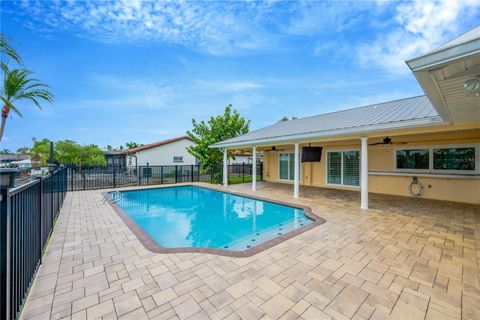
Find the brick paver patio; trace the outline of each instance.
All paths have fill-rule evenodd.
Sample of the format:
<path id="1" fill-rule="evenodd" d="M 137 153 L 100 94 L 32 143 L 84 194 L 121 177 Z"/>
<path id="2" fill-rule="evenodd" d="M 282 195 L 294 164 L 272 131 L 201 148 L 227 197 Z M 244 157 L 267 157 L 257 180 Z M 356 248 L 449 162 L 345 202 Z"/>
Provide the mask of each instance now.
<path id="1" fill-rule="evenodd" d="M 409 319 L 480 319 L 480 296 L 479 273 L 480 251 L 480 206 L 370 194 L 370 211 L 359 210 L 359 193 L 302 187 L 300 200 L 292 200 L 292 186 L 266 183 L 260 183 L 256 195 L 298 203 L 311 207 L 314 213 L 326 219 L 326 223 L 249 258 L 235 258 L 196 253 L 168 254 L 151 253 L 144 247 L 108 204 L 102 204 L 102 191 L 69 192 L 40 269 L 22 315 L 24 319 L 162 319 L 376 319 L 394 318 Z M 249 193 L 250 184 L 229 186 L 232 190 Z"/>

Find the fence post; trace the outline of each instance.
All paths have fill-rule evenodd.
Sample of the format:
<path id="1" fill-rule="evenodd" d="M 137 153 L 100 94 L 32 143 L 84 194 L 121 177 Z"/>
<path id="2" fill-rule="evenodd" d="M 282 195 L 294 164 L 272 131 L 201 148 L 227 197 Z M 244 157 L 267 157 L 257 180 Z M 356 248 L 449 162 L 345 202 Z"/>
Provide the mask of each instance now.
<path id="1" fill-rule="evenodd" d="M 43 245 L 42 245 L 44 237 L 44 233 L 43 222 L 45 218 L 45 210 L 44 210 L 42 201 L 43 199 L 43 190 L 42 177 L 38 177 L 35 179 L 38 179 L 39 183 L 39 192 L 40 196 L 39 197 L 40 217 L 39 221 L 41 222 L 39 223 L 40 229 L 40 239 L 39 243 L 40 249 L 40 265 L 42 262 L 42 255 L 41 253 L 43 249 Z"/>
<path id="2" fill-rule="evenodd" d="M 260 181 L 263 181 L 263 162 L 261 162 L 260 165 Z"/>
<path id="3" fill-rule="evenodd" d="M 163 178 L 163 166 L 164 165 L 160 166 L 160 181 L 162 185 L 164 181 Z"/>
<path id="4" fill-rule="evenodd" d="M 149 162 L 146 163 L 147 171 L 146 169 L 147 173 L 147 177 L 146 180 L 147 178 L 146 185 L 148 186 L 149 184 L 149 180 L 150 176 L 151 176 L 149 168 L 148 170 L 149 166 Z"/>
<path id="5" fill-rule="evenodd" d="M 116 167 L 114 163 L 113 166 L 113 188 L 116 188 Z"/>
<path id="6" fill-rule="evenodd" d="M 245 164 L 246 163 L 242 162 L 242 181 L 245 182 Z"/>
<path id="7" fill-rule="evenodd" d="M 0 297 L 0 319 L 10 319 L 10 271 L 8 266 L 10 258 L 10 228 L 9 224 L 10 216 L 8 196 L 8 189 L 0 189 L 0 229 L 0 290 L 2 290 Z"/>
<path id="8" fill-rule="evenodd" d="M 175 165 L 175 183 L 177 183 L 178 179 L 177 165 Z"/>
<path id="9" fill-rule="evenodd" d="M 71 184 L 71 191 L 73 191 L 73 184 L 74 186 L 73 179 L 73 169 L 70 167 L 68 167 L 67 176 L 68 178 L 68 173 L 69 173 L 71 181 L 70 186 Z"/>
<path id="10" fill-rule="evenodd" d="M 194 182 L 194 165 L 191 165 L 191 182 Z"/>
<path id="11" fill-rule="evenodd" d="M 139 166 L 137 166 L 138 183 L 138 186 L 142 185 L 141 184 L 141 172 L 140 174 L 141 170 L 141 167 Z"/>

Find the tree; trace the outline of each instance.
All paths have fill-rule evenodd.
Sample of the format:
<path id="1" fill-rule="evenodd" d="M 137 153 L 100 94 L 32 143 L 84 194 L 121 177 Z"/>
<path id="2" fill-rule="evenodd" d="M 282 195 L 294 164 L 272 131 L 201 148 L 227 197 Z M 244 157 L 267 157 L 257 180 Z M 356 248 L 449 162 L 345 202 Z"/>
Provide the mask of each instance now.
<path id="1" fill-rule="evenodd" d="M 125 146 L 127 150 L 135 148 L 142 146 L 144 145 L 142 144 L 141 144 L 134 142 L 127 142 L 125 145 Z"/>
<path id="2" fill-rule="evenodd" d="M 283 116 L 278 122 L 282 122 L 291 120 L 290 119 L 286 116 Z M 291 119 L 292 120 L 296 120 L 298 118 L 294 116 L 292 116 Z"/>
<path id="3" fill-rule="evenodd" d="M 83 146 L 73 141 L 69 140 L 64 140 L 62 141 L 58 141 L 55 145 L 55 151 L 54 158 L 57 163 L 64 164 L 73 164 L 82 167 L 97 165 L 105 165 L 106 163 L 105 157 L 103 152 L 97 145 L 93 144 Z"/>
<path id="4" fill-rule="evenodd" d="M 22 116 L 21 112 L 19 110 L 14 104 L 18 101 L 25 100 L 29 100 L 35 104 L 38 108 L 42 109 L 39 101 L 40 99 L 50 103 L 53 103 L 53 95 L 47 90 L 48 86 L 38 81 L 37 79 L 31 78 L 32 72 L 24 69 L 18 69 L 8 70 L 8 67 L 5 71 L 5 76 L 3 86 L 1 89 L 0 97 L 4 104 L 1 115 L 2 119 L 0 129 L 0 142 L 2 139 L 6 121 L 11 110 L 14 111 L 17 115 Z"/>
<path id="5" fill-rule="evenodd" d="M 82 166 L 105 165 L 106 163 L 105 156 L 101 149 L 99 149 L 97 145 L 91 144 L 92 145 L 88 145 L 81 147 L 79 158 L 79 162 L 78 163 Z"/>
<path id="6" fill-rule="evenodd" d="M 12 154 L 14 153 L 10 150 L 5 148 L 6 149 L 1 150 L 0 153 L 1 154 Z"/>
<path id="7" fill-rule="evenodd" d="M 33 164 L 37 166 L 44 166 L 48 164 L 48 162 L 50 154 L 50 140 L 45 138 L 41 140 L 36 140 L 38 139 L 33 138 L 33 146 L 30 150 L 30 154 L 32 161 Z"/>
<path id="8" fill-rule="evenodd" d="M 194 119 L 192 119 L 192 130 L 187 132 L 188 137 L 193 140 L 196 144 L 195 146 L 191 146 L 186 150 L 191 154 L 207 169 L 212 169 L 216 168 L 221 164 L 223 157 L 222 150 L 210 148 L 211 145 L 224 140 L 229 139 L 248 132 L 250 121 L 240 116 L 240 114 L 235 110 L 232 111 L 232 106 L 230 103 L 225 109 L 224 113 L 215 117 L 211 117 L 208 122 L 202 121 L 198 122 Z M 231 157 L 233 156 L 231 152 L 227 155 Z"/>
<path id="9" fill-rule="evenodd" d="M 22 147 L 18 148 L 16 152 L 17 154 L 26 155 L 30 153 L 30 148 L 26 147 Z"/>
<path id="10" fill-rule="evenodd" d="M 71 140 L 60 140 L 55 143 L 54 150 L 54 161 L 59 164 L 72 164 L 81 168 L 86 166 L 101 165 L 105 165 L 106 161 L 103 153 L 95 144 L 83 146 Z M 30 152 L 31 158 L 41 166 L 44 166 L 48 164 L 50 153 L 50 139 L 45 139 L 39 140 L 33 139 L 34 144 Z"/>
<path id="11" fill-rule="evenodd" d="M 75 164 L 80 162 L 80 157 L 82 146 L 73 141 L 69 140 L 62 140 L 64 141 L 59 141 L 55 144 L 54 153 L 54 160 L 59 163 L 68 164 Z"/>
<path id="12" fill-rule="evenodd" d="M 107 145 L 106 147 L 107 151 L 113 151 L 113 147 L 111 145 Z"/>

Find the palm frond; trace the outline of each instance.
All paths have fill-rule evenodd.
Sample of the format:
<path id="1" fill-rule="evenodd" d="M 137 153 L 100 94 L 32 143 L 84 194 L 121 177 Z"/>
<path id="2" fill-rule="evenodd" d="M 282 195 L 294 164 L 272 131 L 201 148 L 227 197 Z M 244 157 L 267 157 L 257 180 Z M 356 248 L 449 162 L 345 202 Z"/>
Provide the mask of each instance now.
<path id="1" fill-rule="evenodd" d="M 24 65 L 20 56 L 16 51 L 16 50 L 7 42 L 11 40 L 5 35 L 6 34 L 0 33 L 0 53 L 5 54 L 12 59 L 18 63 L 22 65 Z M 2 64 L 2 70 L 3 68 L 3 62 Z"/>
<path id="2" fill-rule="evenodd" d="M 48 90 L 49 86 L 40 82 L 39 79 L 31 78 L 32 72 L 25 69 L 13 69 L 11 70 L 7 70 L 2 92 L 2 100 L 12 106 L 12 110 L 18 114 L 21 115 L 18 109 L 13 107 L 13 102 L 19 100 L 29 100 L 39 108 L 42 109 L 42 107 L 39 100 L 43 100 L 50 103 L 53 103 L 54 97 L 52 93 Z"/>
<path id="3" fill-rule="evenodd" d="M 9 109 L 17 114 L 18 116 L 23 117 L 22 113 L 14 106 L 13 105 L 9 105 Z"/>

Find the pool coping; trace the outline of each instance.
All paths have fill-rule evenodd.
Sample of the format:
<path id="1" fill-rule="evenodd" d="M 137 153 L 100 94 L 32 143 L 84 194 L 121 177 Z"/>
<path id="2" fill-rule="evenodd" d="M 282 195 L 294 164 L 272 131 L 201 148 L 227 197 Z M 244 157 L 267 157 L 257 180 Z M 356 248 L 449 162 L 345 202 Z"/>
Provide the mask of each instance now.
<path id="1" fill-rule="evenodd" d="M 266 198 L 254 195 L 227 190 L 221 190 L 214 187 L 194 184 L 190 183 L 181 183 L 183 184 L 157 186 L 116 190 L 120 192 L 125 191 L 130 191 L 165 188 L 172 188 L 184 186 L 194 186 L 244 197 L 273 203 L 304 210 L 304 214 L 310 219 L 314 221 L 310 224 L 302 227 L 285 233 L 265 242 L 243 251 L 235 251 L 223 249 L 196 247 L 189 247 L 167 248 L 160 245 L 141 227 L 118 205 L 110 198 L 105 199 L 117 214 L 135 235 L 140 242 L 150 251 L 154 253 L 170 254 L 181 253 L 200 253 L 213 254 L 222 256 L 239 258 L 246 257 L 250 257 L 275 246 L 285 241 L 314 228 L 326 222 L 325 219 L 313 213 L 310 207 L 278 200 Z M 102 192 L 105 197 L 108 192 Z"/>

